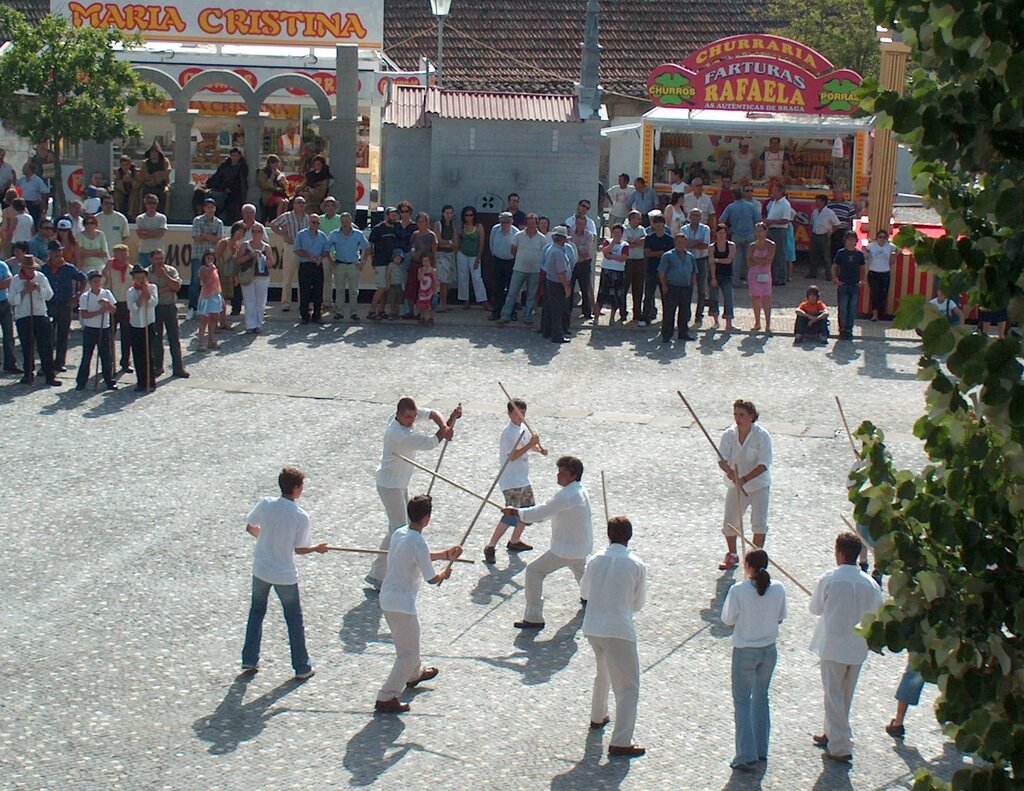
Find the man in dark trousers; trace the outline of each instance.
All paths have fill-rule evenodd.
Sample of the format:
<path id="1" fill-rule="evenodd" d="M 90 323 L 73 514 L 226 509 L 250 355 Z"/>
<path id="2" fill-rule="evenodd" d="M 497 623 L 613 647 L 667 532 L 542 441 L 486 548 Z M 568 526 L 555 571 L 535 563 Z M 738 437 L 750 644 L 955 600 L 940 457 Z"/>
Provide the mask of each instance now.
<path id="1" fill-rule="evenodd" d="M 47 385 L 58 386 L 62 384 L 56 377 L 53 367 L 52 344 L 52 335 L 46 307 L 53 294 L 49 281 L 37 268 L 37 260 L 27 252 L 25 242 L 14 243 L 15 259 L 19 268 L 9 287 L 9 299 L 13 309 L 20 342 L 22 347 L 24 373 L 21 384 L 31 384 L 35 377 L 35 352 L 37 345 Z"/>
<path id="2" fill-rule="evenodd" d="M 136 391 L 147 392 L 152 389 L 155 378 L 155 363 L 153 352 L 159 341 L 156 331 L 156 310 L 158 295 L 157 286 L 149 282 L 149 271 L 137 264 L 132 270 L 132 286 L 128 291 L 127 301 L 129 310 L 131 344 L 137 379 Z"/>
<path id="3" fill-rule="evenodd" d="M 54 369 L 59 373 L 67 370 L 65 364 L 72 317 L 73 306 L 84 287 L 86 279 L 85 274 L 77 267 L 65 261 L 62 254 L 63 246 L 58 240 L 51 240 L 48 245 L 48 261 L 42 272 L 49 282 L 54 295 L 47 303 L 47 313 L 51 320 Z"/>
<path id="4" fill-rule="evenodd" d="M 176 267 L 166 265 L 163 250 L 156 250 L 151 253 L 152 266 L 149 274 L 150 280 L 158 289 L 158 299 L 156 307 L 156 345 L 150 350 L 154 363 L 154 369 L 159 376 L 164 370 L 163 334 L 165 330 L 172 360 L 172 373 L 175 378 L 189 378 L 190 374 L 184 367 L 181 350 L 177 308 L 177 296 L 182 286 L 182 281 Z"/>
<path id="5" fill-rule="evenodd" d="M 575 248 L 567 244 L 568 230 L 566 226 L 555 226 L 550 233 L 552 244 L 543 251 L 540 269 L 545 273 L 544 298 L 542 309 L 541 335 L 555 343 L 568 343 L 571 339 L 569 335 L 569 318 L 571 290 L 570 277 L 576 262 Z"/>

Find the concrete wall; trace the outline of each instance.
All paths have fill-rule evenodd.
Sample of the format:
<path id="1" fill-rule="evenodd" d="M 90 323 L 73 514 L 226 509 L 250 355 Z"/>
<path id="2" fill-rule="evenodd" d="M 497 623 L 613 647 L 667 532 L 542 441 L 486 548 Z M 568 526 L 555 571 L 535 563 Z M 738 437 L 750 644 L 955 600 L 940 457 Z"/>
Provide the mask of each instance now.
<path id="1" fill-rule="evenodd" d="M 486 214 L 502 211 L 507 193 L 519 192 L 522 210 L 548 216 L 555 225 L 574 212 L 577 202 L 584 196 L 596 204 L 602 122 L 579 123 L 509 122 L 434 119 L 431 130 L 403 130 L 385 126 L 383 202 L 393 204 L 405 198 L 436 216 L 444 204 L 451 203 L 458 211 L 467 204 Z M 423 162 L 430 166 L 425 186 L 421 169 Z M 429 132 L 429 142 L 423 142 L 422 133 Z"/>

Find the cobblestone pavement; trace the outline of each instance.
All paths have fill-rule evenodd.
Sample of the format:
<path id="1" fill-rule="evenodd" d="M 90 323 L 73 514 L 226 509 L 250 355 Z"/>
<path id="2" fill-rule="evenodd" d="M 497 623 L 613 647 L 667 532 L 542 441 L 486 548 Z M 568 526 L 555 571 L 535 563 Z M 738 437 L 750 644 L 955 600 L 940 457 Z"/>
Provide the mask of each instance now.
<path id="1" fill-rule="evenodd" d="M 773 732 L 768 768 L 752 776 L 733 775 L 728 638 L 717 616 L 732 575 L 716 570 L 724 545 L 718 528 L 725 492 L 711 450 L 674 393 L 681 389 L 715 433 L 727 425 L 732 398 L 752 397 L 776 441 L 769 552 L 808 585 L 831 565 L 831 539 L 841 526 L 850 451 L 831 397 L 840 394 L 851 422 L 870 417 L 888 432 L 896 458 L 909 465 L 922 461 L 910 428 L 922 404 L 914 344 L 889 337 L 826 348 L 795 348 L 786 337 L 703 335 L 697 343 L 662 348 L 654 334 L 598 328 L 559 348 L 523 331 L 468 323 L 435 327 L 428 337 L 409 324 L 333 326 L 319 331 L 273 321 L 264 337 L 229 334 L 220 353 L 200 358 L 192 349 L 195 324 L 184 323 L 192 380 L 162 380 L 154 394 L 73 392 L 69 373 L 61 390 L 23 387 L 0 378 L 0 412 L 5 430 L 7 496 L 0 523 L 0 665 L 5 693 L 0 701 L 0 786 L 7 788 L 188 789 L 369 787 L 479 789 L 904 789 L 922 764 L 947 777 L 961 761 L 932 716 L 933 688 L 909 717 L 907 742 L 897 745 L 884 732 L 905 658 L 870 656 L 853 703 L 857 758 L 851 768 L 830 765 L 809 742 L 822 719 L 820 680 L 807 648 L 813 624 L 803 593 L 787 583 L 792 615 L 783 626 L 772 696 Z M 276 604 L 268 612 L 260 673 L 249 681 L 237 678 L 254 542 L 243 532 L 244 515 L 260 495 L 274 493 L 278 468 L 298 463 L 310 476 L 302 503 L 311 513 L 316 540 L 374 547 L 385 523 L 372 480 L 383 428 L 400 394 L 443 409 L 461 400 L 466 413 L 443 464 L 447 474 L 484 491 L 497 473 L 497 437 L 505 419 L 499 379 L 530 402 L 530 418 L 554 454 L 579 454 L 600 520 L 600 469 L 606 472 L 610 510 L 628 514 L 637 528 L 633 548 L 650 566 L 649 603 L 637 618 L 643 675 L 637 737 L 650 751 L 632 763 L 606 757 L 607 736 L 587 729 L 594 657 L 582 633 L 577 591 L 568 572 L 548 578 L 546 628 L 536 636 L 517 634 L 511 623 L 522 615 L 525 557 L 500 555 L 497 567 L 459 565 L 450 583 L 419 596 L 425 658 L 442 672 L 410 696 L 412 712 L 400 717 L 372 715 L 373 697 L 392 663 L 393 647 L 375 598 L 361 588 L 368 560 L 338 553 L 298 559 L 309 649 L 318 674 L 304 685 L 292 682 L 284 626 Z M 427 540 L 439 546 L 455 542 L 473 517 L 476 502 L 440 483 Z M 542 498 L 555 491 L 553 460 L 533 461 L 533 485 Z M 486 510 L 466 549 L 476 559 L 496 516 Z M 547 527 L 526 532 L 539 551 L 548 545 Z"/>

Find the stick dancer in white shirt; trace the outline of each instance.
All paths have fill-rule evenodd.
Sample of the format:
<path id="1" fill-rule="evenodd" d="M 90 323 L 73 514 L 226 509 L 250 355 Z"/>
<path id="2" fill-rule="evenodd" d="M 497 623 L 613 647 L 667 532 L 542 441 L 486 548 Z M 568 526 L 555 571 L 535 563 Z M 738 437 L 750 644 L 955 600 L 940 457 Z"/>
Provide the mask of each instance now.
<path id="1" fill-rule="evenodd" d="M 729 482 L 722 529 L 727 542 L 727 553 L 719 568 L 725 570 L 735 568 L 739 563 L 735 525 L 740 525 L 741 514 L 750 509 L 754 545 L 763 548 L 768 527 L 768 513 L 770 498 L 772 451 L 771 437 L 766 430 L 756 425 L 759 415 L 754 404 L 746 400 L 736 400 L 733 405 L 734 425 L 723 433 L 719 446 L 719 465 Z M 738 498 L 736 493 L 737 478 L 741 487 Z"/>
<path id="2" fill-rule="evenodd" d="M 407 507 L 409 523 L 395 530 L 391 538 L 387 569 L 380 594 L 380 605 L 391 631 L 396 651 L 396 657 L 392 670 L 377 696 L 375 711 L 383 713 L 400 713 L 408 711 L 410 706 L 399 701 L 398 696 L 405 687 L 413 688 L 422 682 L 434 678 L 439 672 L 436 667 L 423 667 L 420 652 L 420 626 L 416 609 L 416 600 L 422 579 L 436 586 L 451 576 L 451 565 L 436 574 L 431 561 L 440 560 L 453 561 L 462 554 L 462 546 L 455 545 L 444 551 L 431 553 L 421 533 L 430 521 L 433 499 L 428 495 L 419 495 L 410 500 Z"/>
<path id="3" fill-rule="evenodd" d="M 570 568 L 578 583 L 583 576 L 586 558 L 591 553 L 593 544 L 591 503 L 588 492 L 581 482 L 584 466 L 577 457 L 563 456 L 557 460 L 557 482 L 562 488 L 544 504 L 523 509 L 505 508 L 502 512 L 507 516 L 516 517 L 527 524 L 552 520 L 551 548 L 526 567 L 526 606 L 523 620 L 514 622 L 514 627 L 522 629 L 540 629 L 544 627 L 543 614 L 543 584 L 545 576 L 564 567 Z"/>
<path id="4" fill-rule="evenodd" d="M 79 298 L 79 314 L 83 332 L 83 347 L 81 361 L 76 379 L 76 390 L 81 391 L 85 389 L 89 375 L 93 353 L 98 350 L 104 381 L 108 390 L 116 390 L 117 386 L 113 378 L 112 349 L 110 334 L 111 318 L 116 310 L 116 301 L 114 295 L 109 290 L 101 288 L 102 276 L 100 270 L 93 270 L 88 273 L 89 287 Z"/>
<path id="5" fill-rule="evenodd" d="M 384 506 L 388 523 L 385 536 L 380 545 L 380 549 L 388 549 L 392 531 L 406 523 L 406 511 L 409 500 L 408 487 L 414 468 L 395 454 L 414 458 L 417 451 L 435 449 L 442 441 L 453 437 L 453 429 L 436 410 L 418 409 L 413 398 L 403 397 L 397 404 L 396 413 L 389 423 L 384 433 L 382 455 L 376 471 L 376 485 L 378 494 Z M 386 573 L 387 555 L 379 555 L 373 563 L 365 580 L 369 584 L 379 590 Z M 428 418 L 438 425 L 438 431 L 431 435 L 415 434 L 413 424 L 420 418 Z M 461 416 L 461 408 L 457 407 L 450 419 L 451 424 Z"/>
<path id="6" fill-rule="evenodd" d="M 607 530 L 610 546 L 589 558 L 581 583 L 581 595 L 587 602 L 582 628 L 594 651 L 597 667 L 592 698 L 591 729 L 601 729 L 608 723 L 608 700 L 609 686 L 614 693 L 616 705 L 615 724 L 608 750 L 610 757 L 635 757 L 645 754 L 645 748 L 632 742 L 639 693 L 640 675 L 636 633 L 632 615 L 644 606 L 646 591 L 646 567 L 640 559 L 627 549 L 632 535 L 632 525 L 624 515 L 608 519 Z"/>
<path id="7" fill-rule="evenodd" d="M 532 507 L 536 504 L 529 476 L 529 459 L 527 455 L 533 449 L 547 456 L 547 450 L 540 443 L 539 435 L 534 435 L 523 423 L 527 406 L 524 400 L 516 399 L 507 403 L 509 423 L 500 435 L 499 444 L 499 460 L 502 464 L 509 459 L 498 481 L 507 507 L 518 508 Z M 506 548 L 511 552 L 529 551 L 534 548 L 521 540 L 526 524 L 517 518 L 503 515 L 498 523 L 484 552 L 485 562 L 492 565 L 496 562 L 495 551 L 497 543 L 502 537 L 509 526 L 515 527 Z"/>
<path id="8" fill-rule="evenodd" d="M 883 598 L 880 589 L 871 577 L 856 566 L 862 546 L 860 538 L 850 531 L 837 535 L 835 546 L 836 568 L 823 575 L 819 580 L 809 603 L 810 614 L 821 616 L 816 625 L 810 648 L 819 657 L 824 696 L 824 734 L 813 736 L 814 743 L 826 750 L 826 755 L 834 760 L 846 762 L 852 760 L 853 742 L 849 716 L 855 686 L 868 649 L 865 639 L 854 632 L 864 615 L 875 611 L 881 606 Z"/>

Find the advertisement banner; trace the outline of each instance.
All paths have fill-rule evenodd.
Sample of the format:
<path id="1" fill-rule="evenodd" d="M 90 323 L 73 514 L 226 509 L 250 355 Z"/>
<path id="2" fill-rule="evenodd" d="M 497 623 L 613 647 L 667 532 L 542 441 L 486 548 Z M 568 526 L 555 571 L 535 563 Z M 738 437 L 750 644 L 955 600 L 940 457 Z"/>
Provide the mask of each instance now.
<path id="1" fill-rule="evenodd" d="M 679 63 L 666 63 L 654 69 L 647 79 L 647 94 L 654 105 L 680 109 L 707 109 L 764 112 L 849 115 L 857 109 L 858 102 L 855 94 L 862 81 L 860 75 L 848 69 L 836 70 L 832 63 L 816 52 L 797 42 L 771 35 L 747 34 L 722 39 L 705 46 Z"/>
<path id="2" fill-rule="evenodd" d="M 50 0 L 51 13 L 69 18 L 75 27 L 115 28 L 129 34 L 139 34 L 149 41 L 330 47 L 336 44 L 358 44 L 361 48 L 383 48 L 383 0 L 346 0 L 335 6 L 311 7 L 308 3 L 296 5 L 288 0 L 239 0 L 230 4 L 220 4 L 205 0 L 175 0 L 165 3 L 126 2 L 122 0 L 99 2 L 91 0 Z"/>

